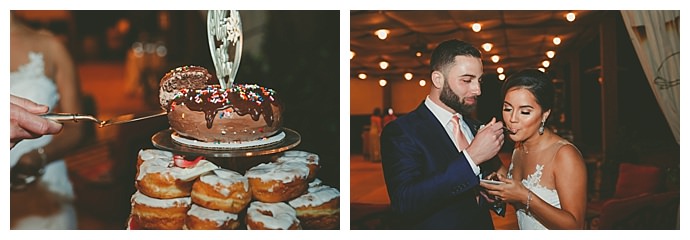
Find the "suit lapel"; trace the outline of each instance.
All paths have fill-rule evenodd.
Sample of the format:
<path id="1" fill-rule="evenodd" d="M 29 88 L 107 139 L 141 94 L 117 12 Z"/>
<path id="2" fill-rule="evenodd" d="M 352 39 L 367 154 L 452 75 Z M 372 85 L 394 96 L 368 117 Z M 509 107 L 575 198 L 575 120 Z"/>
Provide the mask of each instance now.
<path id="1" fill-rule="evenodd" d="M 416 127 L 421 137 L 421 141 L 426 142 L 429 147 L 435 152 L 439 153 L 443 153 L 449 156 L 457 157 L 458 153 L 454 144 L 448 135 L 444 127 L 440 123 L 423 102 L 415 111 L 418 113 L 420 119 L 419 123 Z"/>

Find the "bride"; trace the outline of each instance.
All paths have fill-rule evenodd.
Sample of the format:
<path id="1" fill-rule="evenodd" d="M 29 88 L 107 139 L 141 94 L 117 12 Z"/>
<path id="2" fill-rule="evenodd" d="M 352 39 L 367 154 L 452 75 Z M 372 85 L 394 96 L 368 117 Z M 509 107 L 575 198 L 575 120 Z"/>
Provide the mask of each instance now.
<path id="1" fill-rule="evenodd" d="M 74 195 L 71 183 L 68 177 L 66 164 L 62 158 L 82 142 L 82 124 L 71 123 L 65 125 L 62 132 L 56 135 L 47 135 L 36 139 L 24 140 L 15 145 L 10 151 L 11 176 L 10 229 L 77 229 L 76 212 L 72 203 Z M 80 87 L 75 75 L 75 69 L 69 54 L 61 42 L 51 34 L 31 29 L 24 24 L 11 11 L 10 16 L 10 72 L 10 93 L 50 107 L 51 112 L 68 112 L 77 113 L 81 112 Z"/>
<path id="2" fill-rule="evenodd" d="M 516 143 L 508 172 L 494 174 L 504 183 L 496 185 L 481 183 L 488 193 L 516 206 L 519 229 L 583 229 L 586 209 L 586 168 L 580 152 L 573 144 L 560 137 L 544 126 L 551 112 L 555 88 L 545 74 L 537 70 L 523 70 L 508 78 L 501 89 L 504 97 L 503 116 L 506 127 L 510 129 L 509 137 Z"/>

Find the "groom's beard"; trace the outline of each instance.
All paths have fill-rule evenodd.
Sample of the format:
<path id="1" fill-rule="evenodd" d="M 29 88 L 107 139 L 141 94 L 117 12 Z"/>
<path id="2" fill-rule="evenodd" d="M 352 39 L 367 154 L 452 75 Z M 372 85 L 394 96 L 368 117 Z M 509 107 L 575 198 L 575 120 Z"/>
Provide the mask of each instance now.
<path id="1" fill-rule="evenodd" d="M 465 104 L 465 98 L 460 100 L 459 96 L 452 91 L 448 84 L 444 84 L 440 97 L 441 102 L 442 102 L 449 107 L 455 111 L 463 115 L 470 114 L 475 108 L 477 104 Z"/>

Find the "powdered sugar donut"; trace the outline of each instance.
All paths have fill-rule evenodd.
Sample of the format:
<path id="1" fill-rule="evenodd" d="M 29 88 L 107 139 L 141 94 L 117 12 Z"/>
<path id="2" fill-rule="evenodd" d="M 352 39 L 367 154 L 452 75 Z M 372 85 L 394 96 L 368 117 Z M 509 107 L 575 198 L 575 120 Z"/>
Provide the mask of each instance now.
<path id="1" fill-rule="evenodd" d="M 246 219 L 247 225 L 247 229 L 252 230 L 296 230 L 301 229 L 299 220 L 297 219 L 295 210 L 284 202 L 272 203 L 266 203 L 255 201 L 250 204 L 247 213 Z"/>

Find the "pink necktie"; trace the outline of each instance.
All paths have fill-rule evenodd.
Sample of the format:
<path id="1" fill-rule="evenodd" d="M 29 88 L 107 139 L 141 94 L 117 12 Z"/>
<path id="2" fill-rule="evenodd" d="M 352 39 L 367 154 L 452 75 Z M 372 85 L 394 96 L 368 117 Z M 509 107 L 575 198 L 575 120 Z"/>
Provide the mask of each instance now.
<path id="1" fill-rule="evenodd" d="M 461 130 L 459 121 L 459 117 L 457 115 L 453 115 L 452 119 L 453 127 L 453 132 L 455 139 L 456 137 L 457 147 L 459 151 L 461 151 L 465 149 L 469 146 L 469 144 L 462 131 Z"/>

